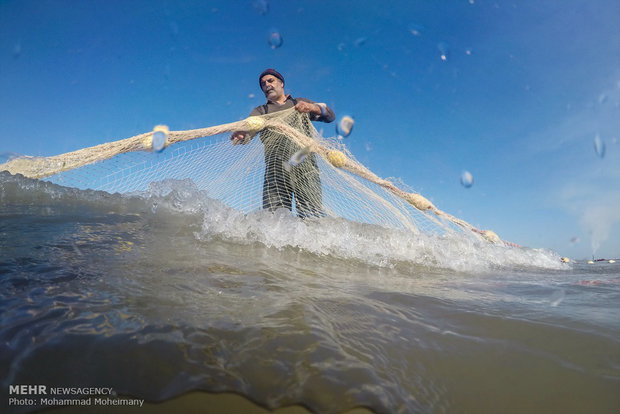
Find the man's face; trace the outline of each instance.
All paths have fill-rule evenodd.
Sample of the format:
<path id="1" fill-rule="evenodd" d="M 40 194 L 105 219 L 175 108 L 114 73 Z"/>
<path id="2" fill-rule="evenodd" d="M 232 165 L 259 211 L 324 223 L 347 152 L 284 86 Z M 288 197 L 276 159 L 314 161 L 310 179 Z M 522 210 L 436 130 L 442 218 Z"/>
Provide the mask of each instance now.
<path id="1" fill-rule="evenodd" d="M 274 101 L 278 99 L 284 95 L 283 82 L 273 75 L 267 74 L 261 78 L 260 83 L 261 88 L 267 99 Z"/>

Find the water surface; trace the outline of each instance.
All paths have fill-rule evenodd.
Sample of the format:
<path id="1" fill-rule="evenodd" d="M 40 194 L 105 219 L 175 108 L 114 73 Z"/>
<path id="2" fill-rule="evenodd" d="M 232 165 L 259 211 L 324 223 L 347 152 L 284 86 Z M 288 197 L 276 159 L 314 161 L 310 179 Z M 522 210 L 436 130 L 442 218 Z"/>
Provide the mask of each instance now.
<path id="1" fill-rule="evenodd" d="M 620 299 L 620 268 L 617 263 L 561 263 L 557 254 L 546 250 L 498 247 L 457 236 L 411 236 L 404 232 L 332 219 L 304 222 L 284 212 L 240 214 L 227 208 L 185 182 L 169 182 L 142 194 L 123 195 L 71 189 L 1 173 L 0 178 L 0 365 L 3 395 L 11 384 L 45 384 L 52 386 L 111 387 L 120 394 L 155 402 L 169 400 L 190 391 L 235 392 L 269 409 L 298 404 L 318 413 L 335 413 L 361 406 L 378 413 L 438 412 L 597 412 L 616 412 L 620 406 L 620 327 L 617 316 Z M 10 407 L 11 413 L 45 409 Z"/>

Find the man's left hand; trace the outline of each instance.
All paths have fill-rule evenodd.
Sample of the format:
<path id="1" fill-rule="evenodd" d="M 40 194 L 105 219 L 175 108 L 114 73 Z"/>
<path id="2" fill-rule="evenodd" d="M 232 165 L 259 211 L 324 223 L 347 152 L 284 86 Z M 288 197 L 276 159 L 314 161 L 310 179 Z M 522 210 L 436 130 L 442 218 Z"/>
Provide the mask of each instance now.
<path id="1" fill-rule="evenodd" d="M 316 115 L 321 115 L 321 109 L 318 105 L 302 101 L 300 101 L 295 105 L 295 109 L 299 112 L 304 113 L 310 113 Z"/>

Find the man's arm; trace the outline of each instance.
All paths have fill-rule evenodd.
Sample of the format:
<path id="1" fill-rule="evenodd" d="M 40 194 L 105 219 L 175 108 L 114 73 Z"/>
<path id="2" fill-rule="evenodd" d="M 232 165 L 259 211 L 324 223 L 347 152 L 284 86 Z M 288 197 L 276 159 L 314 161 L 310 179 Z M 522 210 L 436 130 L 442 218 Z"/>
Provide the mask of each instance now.
<path id="1" fill-rule="evenodd" d="M 249 143 L 256 134 L 252 135 L 246 131 L 235 131 L 231 133 L 230 139 L 233 145 L 237 145 L 242 144 L 244 145 Z M 263 107 L 257 107 L 252 110 L 249 116 L 263 115 L 264 113 L 260 110 Z"/>
<path id="2" fill-rule="evenodd" d="M 308 113 L 312 121 L 319 121 L 329 123 L 334 121 L 336 117 L 333 111 L 326 104 L 322 103 L 316 103 L 308 99 L 304 98 L 297 98 L 297 103 L 295 106 L 296 110 L 303 113 Z"/>

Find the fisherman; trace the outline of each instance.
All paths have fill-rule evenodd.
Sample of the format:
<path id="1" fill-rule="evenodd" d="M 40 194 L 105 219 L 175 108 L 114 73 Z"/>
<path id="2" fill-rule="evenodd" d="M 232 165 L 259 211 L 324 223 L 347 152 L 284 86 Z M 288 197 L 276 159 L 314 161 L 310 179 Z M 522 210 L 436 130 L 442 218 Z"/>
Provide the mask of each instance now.
<path id="1" fill-rule="evenodd" d="M 263 208 L 272 211 L 282 207 L 292 211 L 293 195 L 297 212 L 300 217 L 319 217 L 324 216 L 322 205 L 322 193 L 316 154 L 312 153 L 308 155 L 298 165 L 292 162 L 293 155 L 299 154 L 302 148 L 283 135 L 268 130 L 261 132 L 261 139 L 265 148 L 265 170 L 263 190 Z M 267 100 L 265 104 L 253 109 L 249 116 L 256 116 L 288 109 L 295 108 L 297 114 L 308 114 L 310 121 L 334 122 L 335 114 L 325 103 L 317 103 L 304 98 L 294 98 L 284 92 L 284 77 L 274 69 L 267 69 L 259 75 L 259 85 Z M 312 136 L 312 128 L 306 117 L 297 116 L 292 119 L 286 119 L 290 124 L 306 135 Z M 231 134 L 233 145 L 248 143 L 254 137 L 247 131 L 236 131 Z M 299 119 L 303 119 L 299 125 Z"/>

